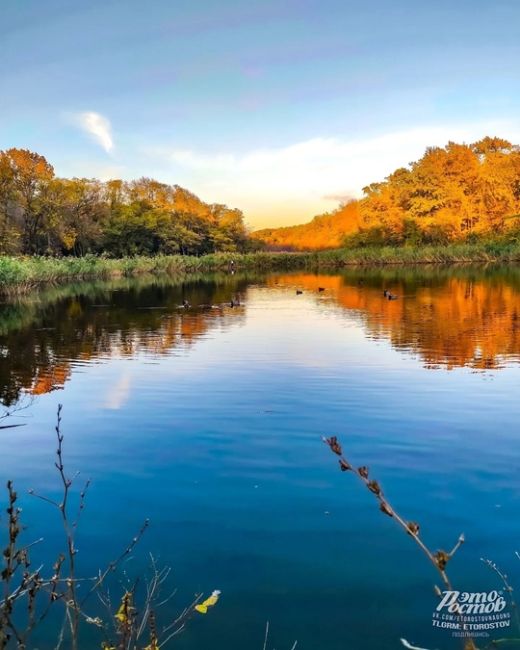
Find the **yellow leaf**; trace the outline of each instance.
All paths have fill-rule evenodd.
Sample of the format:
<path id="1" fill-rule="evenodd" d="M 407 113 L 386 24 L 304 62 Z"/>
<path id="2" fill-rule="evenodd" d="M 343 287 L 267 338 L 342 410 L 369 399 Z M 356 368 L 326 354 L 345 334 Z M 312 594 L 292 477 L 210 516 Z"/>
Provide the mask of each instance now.
<path id="1" fill-rule="evenodd" d="M 126 592 L 121 600 L 121 604 L 119 609 L 115 615 L 115 617 L 122 625 L 128 624 L 129 620 L 129 615 L 132 610 L 132 596 L 131 592 Z"/>
<path id="2" fill-rule="evenodd" d="M 205 600 L 201 603 L 195 606 L 195 610 L 202 614 L 207 614 L 208 608 L 214 606 L 217 602 L 219 598 L 221 592 L 218 590 L 214 590 L 210 596 Z"/>

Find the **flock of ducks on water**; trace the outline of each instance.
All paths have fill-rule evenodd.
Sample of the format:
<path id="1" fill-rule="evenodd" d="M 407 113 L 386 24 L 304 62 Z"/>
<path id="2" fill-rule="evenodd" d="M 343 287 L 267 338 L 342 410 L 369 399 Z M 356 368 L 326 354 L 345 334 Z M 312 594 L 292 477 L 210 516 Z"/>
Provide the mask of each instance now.
<path id="1" fill-rule="evenodd" d="M 243 305 L 242 304 L 239 297 L 235 296 L 230 299 L 229 303 L 225 303 L 217 305 L 208 304 L 204 304 L 196 305 L 197 308 L 202 309 L 220 309 L 225 306 L 229 306 L 231 308 L 239 307 Z M 180 309 L 188 310 L 192 308 L 192 306 L 188 300 L 184 298 L 182 305 L 179 306 Z"/>
<path id="2" fill-rule="evenodd" d="M 236 296 L 231 298 L 229 303 L 226 303 L 218 305 L 209 305 L 205 304 L 196 306 L 199 308 L 214 309 L 219 309 L 226 305 L 232 308 L 243 306 L 239 298 L 240 297 Z M 398 296 L 392 293 L 389 290 L 385 289 L 383 291 L 383 297 L 390 301 L 398 300 Z M 179 308 L 187 310 L 192 308 L 192 306 L 187 299 L 184 299 L 182 305 L 179 306 Z M 304 291 L 300 289 L 296 289 L 296 295 L 302 295 Z M 317 292 L 321 293 L 325 291 L 325 287 L 318 287 Z"/>
<path id="3" fill-rule="evenodd" d="M 386 289 L 384 289 L 383 294 L 384 297 L 391 301 L 399 299 L 398 298 L 398 296 L 392 293 Z M 320 293 L 325 291 L 325 287 L 318 287 L 318 292 L 321 292 Z M 299 289 L 296 290 L 296 295 L 302 295 L 303 291 Z"/>

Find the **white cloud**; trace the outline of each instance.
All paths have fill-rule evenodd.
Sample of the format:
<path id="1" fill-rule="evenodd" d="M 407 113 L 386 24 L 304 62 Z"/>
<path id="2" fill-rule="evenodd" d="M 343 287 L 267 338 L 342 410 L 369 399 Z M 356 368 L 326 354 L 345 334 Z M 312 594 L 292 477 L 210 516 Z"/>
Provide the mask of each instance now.
<path id="1" fill-rule="evenodd" d="M 382 179 L 395 169 L 421 157 L 427 146 L 444 145 L 449 141 L 472 142 L 486 135 L 499 135 L 518 143 L 520 139 L 520 123 L 494 121 L 464 124 L 413 128 L 369 138 L 357 138 L 347 139 L 318 137 L 283 147 L 256 149 L 242 154 L 226 153 L 208 153 L 182 149 L 154 151 L 153 155 L 160 154 L 168 165 L 175 168 L 169 171 L 177 180 L 208 200 L 224 202 L 244 210 L 249 221 L 255 226 L 302 222 L 321 212 L 334 208 L 337 204 L 336 197 L 360 196 L 363 185 Z"/>
<path id="2" fill-rule="evenodd" d="M 80 128 L 91 135 L 98 144 L 109 154 L 112 150 L 114 145 L 113 143 L 112 130 L 110 121 L 105 117 L 99 113 L 87 111 L 89 112 L 82 112 L 75 115 L 75 121 Z"/>

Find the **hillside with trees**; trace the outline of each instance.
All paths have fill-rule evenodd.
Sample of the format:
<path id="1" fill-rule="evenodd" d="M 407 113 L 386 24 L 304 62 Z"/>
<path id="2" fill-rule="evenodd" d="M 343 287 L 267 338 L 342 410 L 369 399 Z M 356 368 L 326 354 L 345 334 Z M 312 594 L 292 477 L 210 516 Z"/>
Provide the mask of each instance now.
<path id="1" fill-rule="evenodd" d="M 321 250 L 342 247 L 346 236 L 357 233 L 360 227 L 359 202 L 353 201 L 333 212 L 316 216 L 310 223 L 280 228 L 265 229 L 254 232 L 252 236 L 265 244 L 271 250 Z"/>
<path id="2" fill-rule="evenodd" d="M 90 253 L 104 253 L 116 257 L 131 255 L 171 254 L 176 253 L 197 255 L 219 251 L 248 250 L 250 243 L 242 211 L 218 204 L 207 204 L 186 189 L 147 178 L 126 182 L 119 180 L 104 182 L 94 179 L 74 178 L 70 179 L 57 177 L 52 166 L 43 156 L 27 150 L 11 149 L 0 152 L 0 254 L 17 255 L 71 255 L 80 256 Z"/>
<path id="3" fill-rule="evenodd" d="M 395 171 L 383 181 L 373 183 L 363 189 L 363 198 L 341 206 L 334 212 L 314 218 L 310 223 L 292 227 L 257 231 L 254 236 L 272 249 L 287 250 L 315 250 L 348 246 L 444 244 L 520 235 L 520 147 L 500 138 L 486 137 L 473 144 L 448 143 L 445 147 L 429 147 L 421 159 Z"/>

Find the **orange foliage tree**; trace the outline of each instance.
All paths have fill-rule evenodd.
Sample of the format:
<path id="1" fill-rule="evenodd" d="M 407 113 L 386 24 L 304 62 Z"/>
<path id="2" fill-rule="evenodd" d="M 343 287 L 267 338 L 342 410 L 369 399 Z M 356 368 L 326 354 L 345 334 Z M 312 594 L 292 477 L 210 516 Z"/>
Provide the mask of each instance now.
<path id="1" fill-rule="evenodd" d="M 441 244 L 478 238 L 503 236 L 520 230 L 520 148 L 501 138 L 487 137 L 472 144 L 458 144 L 450 141 L 445 147 L 429 147 L 422 158 L 405 168 L 399 168 L 381 182 L 372 183 L 363 189 L 364 196 L 358 201 L 342 206 L 331 214 L 318 217 L 308 224 L 286 228 L 259 231 L 254 235 L 271 247 L 301 250 L 333 248 L 345 243 L 349 245 L 395 245 L 428 243 Z"/>
<path id="2" fill-rule="evenodd" d="M 164 253 L 199 254 L 220 251 L 248 250 L 251 244 L 242 212 L 220 204 L 208 204 L 184 188 L 147 178 L 126 182 L 116 179 L 104 183 L 95 179 L 67 179 L 55 177 L 53 168 L 42 155 L 26 150 L 11 149 L 0 152 L 0 253 L 15 254 L 78 255 L 105 252 L 115 256 Z"/>

